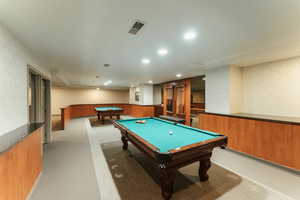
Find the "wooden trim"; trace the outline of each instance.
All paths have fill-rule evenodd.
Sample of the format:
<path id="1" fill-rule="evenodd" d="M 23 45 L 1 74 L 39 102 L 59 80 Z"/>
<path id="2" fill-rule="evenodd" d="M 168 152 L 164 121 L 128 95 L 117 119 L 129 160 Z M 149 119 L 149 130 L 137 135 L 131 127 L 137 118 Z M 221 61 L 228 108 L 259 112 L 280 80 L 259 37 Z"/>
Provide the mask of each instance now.
<path id="1" fill-rule="evenodd" d="M 184 151 L 191 150 L 201 147 L 201 146 L 204 147 L 207 145 L 213 145 L 212 147 L 218 146 L 222 146 L 225 147 L 227 143 L 227 137 L 226 136 L 222 136 L 212 139 L 201 142 L 200 142 L 193 144 L 184 146 L 179 149 L 175 149 L 168 151 L 174 154 L 176 153 L 180 153 Z"/>
<path id="2" fill-rule="evenodd" d="M 0 199 L 7 200 L 25 200 L 29 194 L 37 179 L 42 169 L 42 127 L 41 127 L 27 137 L 21 142 L 17 144 L 10 150 L 0 155 Z"/>
<path id="3" fill-rule="evenodd" d="M 284 123 L 273 121 L 258 119 L 234 116 L 205 113 L 199 113 L 199 128 L 210 131 L 219 133 L 225 135 L 229 138 L 228 143 L 228 147 L 233 150 L 267 161 L 283 166 L 297 170 L 300 170 L 300 163 L 299 159 L 300 151 L 299 143 L 300 139 L 300 125 Z"/>
<path id="4" fill-rule="evenodd" d="M 286 116 L 286 121 L 284 120 L 275 119 L 276 117 L 275 115 L 273 120 L 272 118 L 271 120 L 272 116 L 266 116 L 265 118 L 261 117 L 255 117 L 255 115 L 251 116 L 244 116 L 241 114 L 240 116 L 237 112 L 237 114 L 227 114 L 217 113 L 203 112 L 203 114 L 211 115 L 222 116 L 236 118 L 245 119 L 261 121 L 270 122 L 280 123 L 284 124 L 295 125 L 300 125 L 300 118 L 296 121 L 290 120 L 288 116 L 287 118 Z M 285 117 L 281 117 L 284 118 L 285 118 Z M 258 114 L 257 116 L 259 116 Z"/>
<path id="5" fill-rule="evenodd" d="M 167 89 L 164 85 L 163 88 L 163 115 L 167 115 Z"/>
<path id="6" fill-rule="evenodd" d="M 182 81 L 189 80 L 197 78 L 203 78 L 206 76 L 204 75 L 198 75 L 200 76 L 195 76 L 186 78 L 180 79 L 169 81 L 158 83 L 158 85 L 166 84 L 176 82 Z"/>
<path id="7" fill-rule="evenodd" d="M 61 108 L 61 123 L 62 129 L 64 129 L 72 118 L 84 117 L 95 116 L 97 115 L 97 112 L 95 111 L 95 107 L 103 107 L 112 106 L 119 107 L 123 109 L 123 114 L 130 115 L 136 117 L 153 117 L 155 114 L 155 105 L 145 105 L 129 104 L 125 103 L 127 104 L 77 104 L 68 106 Z"/>
<path id="8" fill-rule="evenodd" d="M 189 125 L 191 125 L 191 81 L 189 80 L 185 80 L 185 125 L 191 126 Z"/>

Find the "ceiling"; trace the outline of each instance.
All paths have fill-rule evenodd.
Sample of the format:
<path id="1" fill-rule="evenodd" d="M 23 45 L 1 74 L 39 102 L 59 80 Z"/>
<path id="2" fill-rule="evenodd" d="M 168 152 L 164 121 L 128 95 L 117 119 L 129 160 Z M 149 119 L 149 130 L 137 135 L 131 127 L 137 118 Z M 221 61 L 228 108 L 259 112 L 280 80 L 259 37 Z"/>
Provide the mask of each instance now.
<path id="1" fill-rule="evenodd" d="M 112 80 L 110 87 L 127 87 L 133 84 L 146 83 L 149 79 L 156 83 L 176 79 L 175 74 L 180 73 L 185 77 L 202 75 L 207 68 L 231 64 L 246 66 L 253 64 L 300 55 L 300 0 L 274 0 L 270 1 L 254 0 L 228 0 L 224 1 L 208 0 L 114 0 L 53 0 L 49 1 L 33 0 L 20 1 L 16 0 L 0 0 L 0 22 L 12 32 L 18 39 L 47 65 L 53 74 L 53 79 L 56 84 L 73 87 L 102 86 L 108 80 Z M 135 19 L 143 20 L 147 23 L 142 30 L 136 35 L 127 34 Z M 183 41 L 183 33 L 188 30 L 193 30 L 197 32 L 197 38 L 193 41 Z M 157 50 L 162 47 L 169 49 L 169 54 L 164 57 L 157 55 Z M 145 57 L 152 61 L 147 65 L 143 65 L 140 60 Z M 110 64 L 109 68 L 102 67 L 106 63 Z M 96 74 L 100 78 L 95 78 Z"/>

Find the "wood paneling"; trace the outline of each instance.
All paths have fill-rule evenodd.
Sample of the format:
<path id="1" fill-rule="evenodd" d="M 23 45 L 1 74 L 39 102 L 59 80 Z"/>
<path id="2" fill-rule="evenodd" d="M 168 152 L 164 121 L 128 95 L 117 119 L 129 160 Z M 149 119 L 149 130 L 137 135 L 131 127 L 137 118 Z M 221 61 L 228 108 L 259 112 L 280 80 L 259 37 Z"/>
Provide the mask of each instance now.
<path id="1" fill-rule="evenodd" d="M 69 122 L 71 118 L 71 108 L 69 107 L 64 107 L 66 108 L 61 108 L 61 125 L 62 129 L 65 129 L 65 127 Z"/>
<path id="2" fill-rule="evenodd" d="M 191 115 L 190 117 L 191 111 L 191 80 L 189 79 L 183 79 L 185 80 L 173 81 L 174 82 L 164 84 L 163 87 L 164 92 L 163 101 L 164 105 L 163 112 L 164 115 L 170 115 L 175 117 L 184 118 L 185 120 L 185 125 L 191 125 Z M 167 105 L 170 100 L 168 96 L 168 90 L 172 90 L 173 92 L 172 102 L 173 104 L 173 111 L 171 111 L 171 112 L 167 110 Z"/>
<path id="3" fill-rule="evenodd" d="M 191 124 L 191 115 L 190 117 L 191 113 L 191 81 L 188 79 L 189 80 L 185 80 L 185 125 L 186 125 L 190 126 Z"/>
<path id="4" fill-rule="evenodd" d="M 300 170 L 300 163 L 299 159 L 300 151 L 300 125 L 295 125 L 283 123 L 263 121 L 264 120 L 248 119 L 233 117 L 201 113 L 199 116 L 199 128 L 219 133 L 228 136 L 228 148 L 253 156 L 294 169 Z"/>
<path id="5" fill-rule="evenodd" d="M 155 112 L 154 116 L 157 117 L 161 115 L 163 115 L 163 106 L 161 105 L 155 105 L 154 108 L 155 108 Z"/>
<path id="6" fill-rule="evenodd" d="M 136 117 L 153 117 L 155 114 L 155 110 L 154 106 L 150 106 L 136 105 L 132 105 L 130 106 L 129 115 Z"/>
<path id="7" fill-rule="evenodd" d="M 41 133 L 42 127 L 33 133 L 21 142 L 17 144 L 10 150 L 0 155 L 0 200 L 25 200 L 31 190 L 41 171 L 42 167 L 42 146 Z"/>
<path id="8" fill-rule="evenodd" d="M 168 98 L 167 97 L 168 93 L 167 92 L 168 88 L 165 86 L 163 86 L 163 115 L 167 115 L 167 108 Z"/>
<path id="9" fill-rule="evenodd" d="M 95 107 L 109 107 L 113 106 L 122 108 L 124 109 L 123 114 L 130 115 L 136 117 L 150 117 L 155 116 L 155 106 L 153 105 L 145 105 L 125 104 L 80 104 L 76 105 L 71 105 L 67 107 L 63 108 L 61 108 L 61 118 L 62 128 L 63 130 L 72 118 L 85 117 L 92 116 L 96 116 L 97 114 L 95 110 Z"/>
<path id="10" fill-rule="evenodd" d="M 289 162 L 293 164 L 291 165 L 296 167 L 293 167 L 299 169 L 300 163 L 299 154 L 300 156 L 300 126 L 294 125 L 292 125 L 292 131 L 293 143 L 292 145 L 294 150 L 291 152 L 290 153 L 292 154 L 292 158 Z"/>

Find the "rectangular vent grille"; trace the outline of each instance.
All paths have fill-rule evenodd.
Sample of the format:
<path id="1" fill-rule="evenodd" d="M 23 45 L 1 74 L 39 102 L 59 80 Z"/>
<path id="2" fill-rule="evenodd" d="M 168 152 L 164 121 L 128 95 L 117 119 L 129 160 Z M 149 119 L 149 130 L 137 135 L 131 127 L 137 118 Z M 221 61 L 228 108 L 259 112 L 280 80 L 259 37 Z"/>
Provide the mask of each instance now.
<path id="1" fill-rule="evenodd" d="M 133 25 L 131 29 L 129 31 L 130 34 L 132 34 L 136 35 L 139 31 L 139 30 L 146 24 L 140 21 L 136 21 Z"/>

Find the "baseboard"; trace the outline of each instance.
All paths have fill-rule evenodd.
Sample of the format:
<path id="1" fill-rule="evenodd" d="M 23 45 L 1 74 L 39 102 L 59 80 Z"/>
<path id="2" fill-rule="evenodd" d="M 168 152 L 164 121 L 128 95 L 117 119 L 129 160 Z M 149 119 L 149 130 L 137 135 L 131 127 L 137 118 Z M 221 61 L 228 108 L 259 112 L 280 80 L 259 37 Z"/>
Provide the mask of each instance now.
<path id="1" fill-rule="evenodd" d="M 27 196 L 26 200 L 30 200 L 32 196 L 32 195 L 36 189 L 37 186 L 40 180 L 42 173 L 42 171 L 41 171 L 36 180 L 31 190 Z"/>

